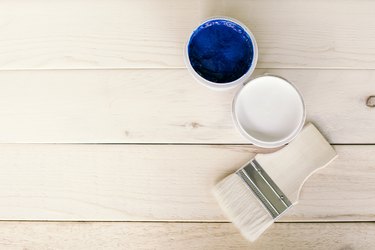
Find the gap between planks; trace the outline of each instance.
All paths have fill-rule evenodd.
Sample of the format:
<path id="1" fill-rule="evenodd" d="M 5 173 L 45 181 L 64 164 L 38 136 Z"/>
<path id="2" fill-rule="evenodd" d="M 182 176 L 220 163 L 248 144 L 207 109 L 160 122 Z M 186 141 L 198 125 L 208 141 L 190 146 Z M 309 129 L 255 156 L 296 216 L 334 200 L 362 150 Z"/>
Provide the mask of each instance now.
<path id="1" fill-rule="evenodd" d="M 62 223 L 115 223 L 119 224 L 124 223 L 132 223 L 167 224 L 232 224 L 232 222 L 227 220 L 219 220 L 215 221 L 215 220 L 210 221 L 198 220 L 138 220 L 140 221 L 134 220 L 112 220 L 114 221 L 106 220 L 97 220 L 99 221 L 91 220 L 0 220 L 0 224 L 3 223 Z M 339 221 L 335 220 L 329 221 L 311 221 L 305 220 L 307 221 L 275 221 L 274 224 L 343 224 L 366 223 L 371 223 L 375 224 L 375 221 L 362 220 L 344 221 Z"/>

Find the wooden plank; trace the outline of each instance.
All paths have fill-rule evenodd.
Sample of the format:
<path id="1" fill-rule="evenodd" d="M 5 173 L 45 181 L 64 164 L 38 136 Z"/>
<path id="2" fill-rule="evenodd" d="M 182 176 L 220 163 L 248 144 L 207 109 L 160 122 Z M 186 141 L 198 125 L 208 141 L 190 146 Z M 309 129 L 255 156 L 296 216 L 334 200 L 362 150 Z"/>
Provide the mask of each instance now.
<path id="1" fill-rule="evenodd" d="M 0 43 L 0 68 L 5 69 L 88 68 L 156 68 L 183 66 L 182 48 L 194 26 L 204 17 L 204 5 L 212 1 L 206 1 L 202 3 L 198 0 L 188 1 L 158 0 L 160 1 L 146 0 L 135 1 L 127 0 L 114 0 L 106 1 L 94 0 L 89 2 L 84 0 L 52 1 L 41 0 L 33 1 L 22 0 L 17 2 L 9 1 L 2 1 L 0 11 L 1 20 Z"/>
<path id="2" fill-rule="evenodd" d="M 108 221 L 227 221 L 212 194 L 213 185 L 225 176 L 234 171 L 251 158 L 257 152 L 265 152 L 250 146 L 227 146 L 147 145 L 86 145 L 0 144 L 0 164 L 1 168 L 0 183 L 0 220 L 51 220 Z M 330 165 L 313 176 L 306 183 L 302 191 L 299 203 L 283 217 L 281 221 L 373 221 L 375 212 L 375 165 L 375 146 L 336 146 L 339 157 Z"/>
<path id="3" fill-rule="evenodd" d="M 367 31 L 375 29 L 375 23 L 373 18 L 375 13 L 375 3 L 370 1 L 362 1 L 360 5 L 354 1 L 307 1 L 289 0 L 280 2 L 276 0 L 257 1 L 239 0 L 232 1 L 228 0 L 225 3 L 225 14 L 243 20 L 254 33 L 259 45 L 260 61 L 257 67 L 270 68 L 340 68 L 373 69 L 375 48 L 374 41 L 375 37 Z M 371 43 L 365 39 L 370 39 Z"/>
<path id="4" fill-rule="evenodd" d="M 63 70 L 51 71 L 12 71 L 0 72 L 0 142 L 5 143 L 25 142 L 70 143 L 182 143 L 249 143 L 240 134 L 233 124 L 231 116 L 231 103 L 236 90 L 217 92 L 201 86 L 183 69 L 175 70 L 87 70 L 67 71 Z M 283 70 L 256 70 L 256 75 L 268 72 L 280 75 L 294 82 L 301 91 L 305 99 L 309 121 L 314 122 L 331 143 L 375 143 L 375 134 L 372 129 L 375 122 L 375 108 L 366 107 L 366 97 L 375 94 L 375 71 L 369 70 Z"/>
<path id="5" fill-rule="evenodd" d="M 239 249 L 260 250 L 267 249 L 271 250 L 288 249 L 310 250 L 317 249 L 372 249 L 375 244 L 375 223 L 278 223 L 273 226 L 255 243 L 250 243 L 240 236 L 236 229 L 229 223 L 127 223 L 81 223 L 31 222 L 0 222 L 0 247 L 4 249 L 106 249 L 211 249 Z"/>
<path id="6" fill-rule="evenodd" d="M 362 1 L 360 5 L 353 1 L 308 1 L 288 0 L 280 2 L 275 0 L 259 1 L 235 0 L 218 1 L 208 0 L 175 1 L 171 0 L 143 0 L 133 1 L 129 0 L 89 1 L 81 0 L 71 1 L 45 0 L 29 1 L 25 0 L 13 1 L 1 1 L 0 16 L 0 69 L 17 69 L 140 68 L 184 67 L 182 49 L 194 27 L 207 17 L 219 15 L 228 15 L 243 21 L 254 33 L 259 44 L 260 54 L 258 67 L 269 68 L 315 68 L 319 67 L 332 68 L 375 68 L 375 38 L 374 34 L 375 24 L 373 20 L 375 5 L 374 1 Z"/>

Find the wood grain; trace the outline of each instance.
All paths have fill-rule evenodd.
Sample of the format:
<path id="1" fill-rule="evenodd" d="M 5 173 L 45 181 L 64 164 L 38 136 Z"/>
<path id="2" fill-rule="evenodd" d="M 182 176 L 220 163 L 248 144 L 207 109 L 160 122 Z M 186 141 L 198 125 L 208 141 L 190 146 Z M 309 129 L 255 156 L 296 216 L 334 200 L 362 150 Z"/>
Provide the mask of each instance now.
<path id="1" fill-rule="evenodd" d="M 260 151 L 253 147 L 245 146 L 131 145 L 55 145 L 1 144 L 0 149 L 0 164 L 2 171 L 0 177 L 0 220 L 56 220 L 101 221 L 227 221 L 212 194 L 213 185 L 225 176 L 234 171 Z M 309 179 L 302 190 L 299 204 L 282 217 L 282 221 L 373 221 L 375 212 L 375 168 L 373 163 L 375 159 L 375 146 L 336 146 L 339 158 Z"/>
<path id="2" fill-rule="evenodd" d="M 182 49 L 194 27 L 207 17 L 221 15 L 227 15 L 243 21 L 253 32 L 258 42 L 260 55 L 258 67 L 267 68 L 340 68 L 375 69 L 375 63 L 375 24 L 373 20 L 375 5 L 374 1 L 363 1 L 359 4 L 355 1 L 309 1 L 287 0 L 282 2 L 274 0 L 259 1 L 233 0 L 218 1 L 208 0 L 175 1 L 171 0 L 110 0 L 106 1 L 92 0 L 88 3 L 84 0 L 69 1 L 47 0 L 28 1 L 24 0 L 15 1 L 3 0 L 0 6 L 0 69 L 43 69 L 153 68 L 184 67 Z"/>
<path id="3" fill-rule="evenodd" d="M 101 70 L 13 71 L 0 72 L 0 142 L 9 143 L 138 143 L 249 143 L 240 134 L 233 124 L 231 116 L 231 103 L 236 90 L 217 92 L 198 85 L 186 70 Z M 331 143 L 375 143 L 375 134 L 372 129 L 375 122 L 375 109 L 366 105 L 367 96 L 375 94 L 375 70 L 298 70 L 282 69 L 280 70 L 256 70 L 256 76 L 265 72 L 278 74 L 294 82 L 303 94 L 307 106 L 308 121 L 314 122 Z"/>
<path id="4" fill-rule="evenodd" d="M 164 249 L 205 249 L 210 250 L 225 249 L 271 250 L 288 249 L 311 250 L 317 249 L 348 250 L 372 249 L 375 244 L 375 223 L 277 223 L 273 226 L 255 243 L 250 243 L 243 239 L 232 225 L 228 223 L 97 223 L 83 223 L 29 222 L 0 222 L 0 248 L 5 249 L 39 249 Z"/>

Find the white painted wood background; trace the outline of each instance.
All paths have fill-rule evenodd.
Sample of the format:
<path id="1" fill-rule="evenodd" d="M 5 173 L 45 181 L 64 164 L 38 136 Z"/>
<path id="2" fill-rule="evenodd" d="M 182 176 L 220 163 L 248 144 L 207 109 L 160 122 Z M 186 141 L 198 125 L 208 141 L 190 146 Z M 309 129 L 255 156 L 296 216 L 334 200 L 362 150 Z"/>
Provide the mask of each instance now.
<path id="1" fill-rule="evenodd" d="M 375 1 L 223 0 L 137 0 L 64 0 L 0 0 L 0 221 L 0 249 L 370 249 L 375 248 L 374 226 L 375 200 L 375 108 L 366 107 L 366 99 L 375 93 Z M 236 89 L 218 93 L 198 85 L 184 67 L 182 53 L 184 44 L 193 28 L 206 18 L 214 15 L 227 15 L 241 20 L 252 30 L 258 42 L 260 55 L 256 75 L 268 72 L 280 75 L 294 82 L 303 94 L 307 106 L 308 120 L 315 123 L 337 150 L 339 157 L 335 162 L 309 179 L 303 190 L 300 203 L 258 241 L 254 244 L 247 243 L 225 218 L 211 195 L 211 189 L 215 182 L 240 166 L 258 152 L 267 152 L 249 145 L 235 129 L 231 120 L 230 105 Z"/>

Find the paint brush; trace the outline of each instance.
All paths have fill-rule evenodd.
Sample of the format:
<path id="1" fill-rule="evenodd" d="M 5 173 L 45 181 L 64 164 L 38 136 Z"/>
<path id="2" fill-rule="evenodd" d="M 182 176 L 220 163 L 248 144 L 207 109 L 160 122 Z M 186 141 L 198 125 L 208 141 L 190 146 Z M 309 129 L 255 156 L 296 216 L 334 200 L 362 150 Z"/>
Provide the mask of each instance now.
<path id="1" fill-rule="evenodd" d="M 305 182 L 313 173 L 327 165 L 338 156 L 335 151 L 313 124 L 309 123 L 303 129 L 300 133 L 293 141 L 283 148 L 273 153 L 267 154 L 258 154 L 251 160 L 234 173 L 228 176 L 217 184 L 214 189 L 215 196 L 226 214 L 247 240 L 254 241 L 270 226 L 294 205 L 298 202 L 298 198 L 302 187 Z"/>

